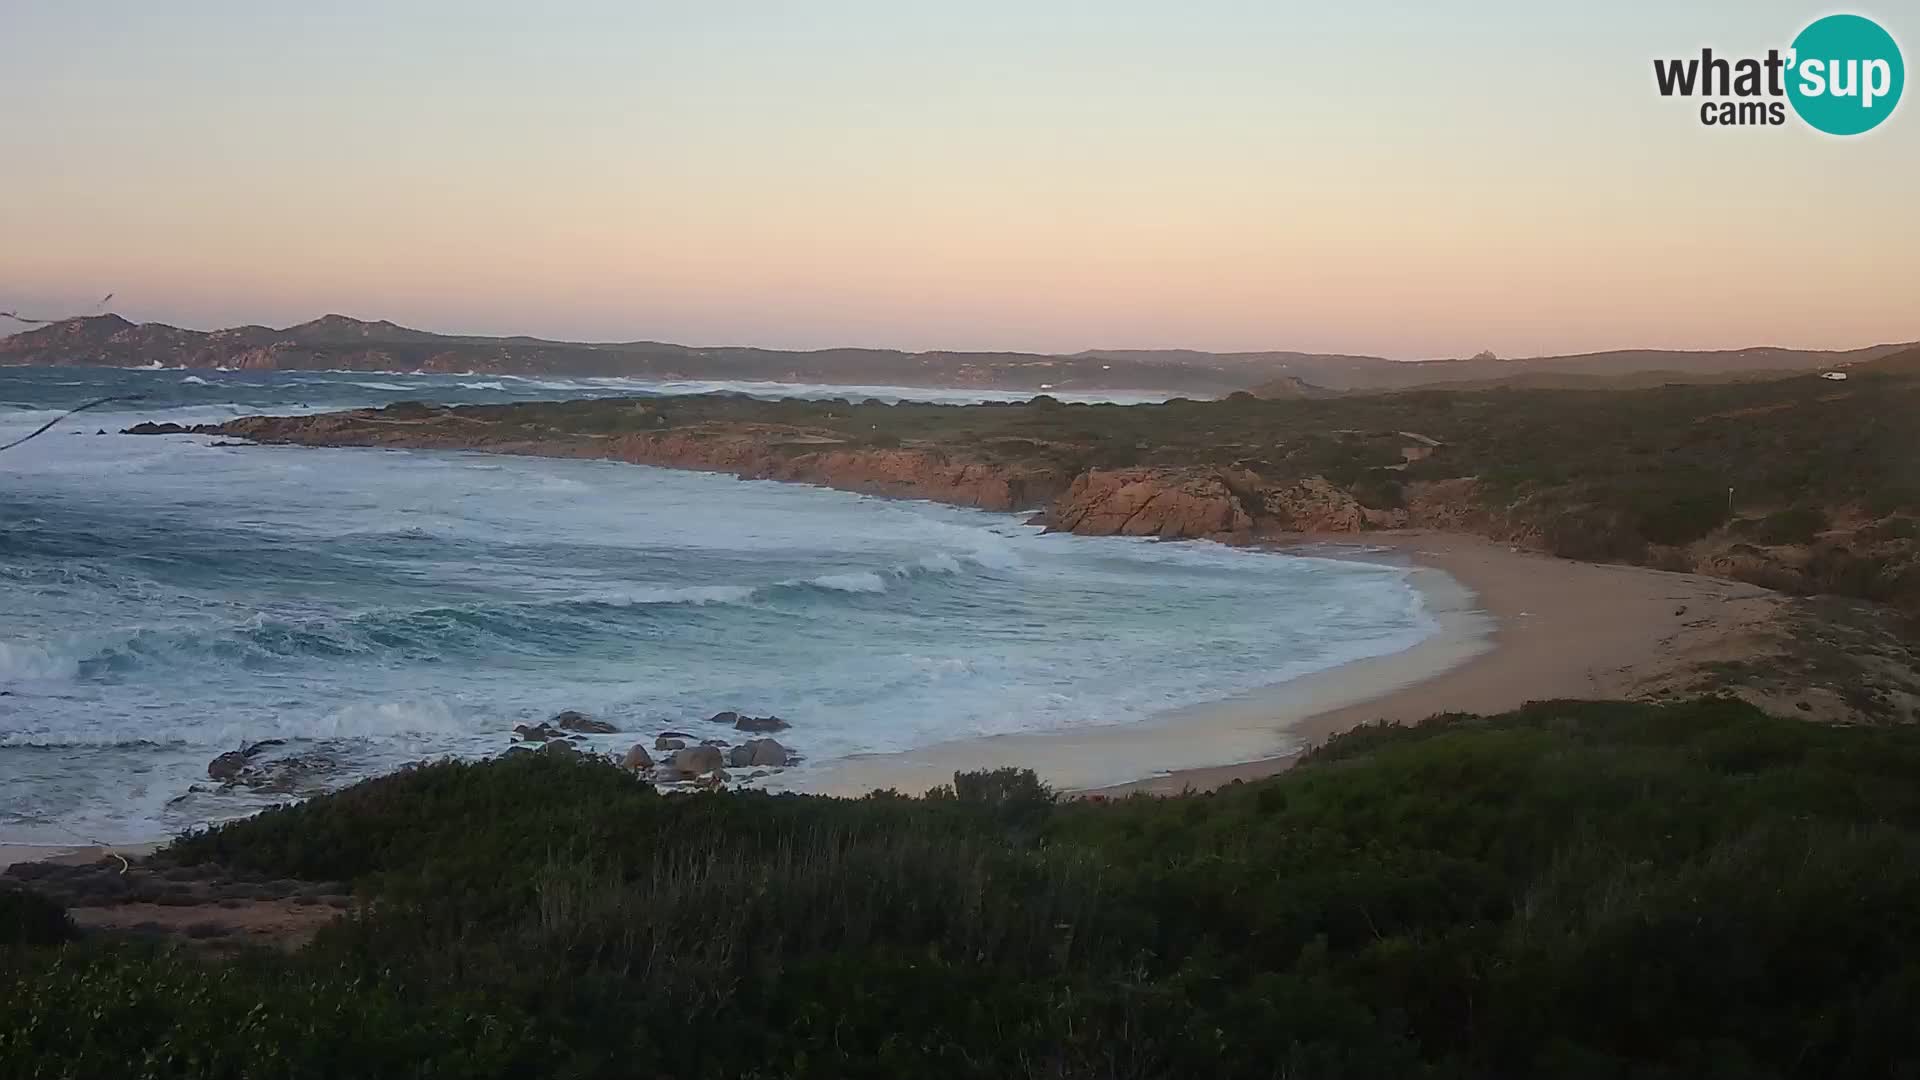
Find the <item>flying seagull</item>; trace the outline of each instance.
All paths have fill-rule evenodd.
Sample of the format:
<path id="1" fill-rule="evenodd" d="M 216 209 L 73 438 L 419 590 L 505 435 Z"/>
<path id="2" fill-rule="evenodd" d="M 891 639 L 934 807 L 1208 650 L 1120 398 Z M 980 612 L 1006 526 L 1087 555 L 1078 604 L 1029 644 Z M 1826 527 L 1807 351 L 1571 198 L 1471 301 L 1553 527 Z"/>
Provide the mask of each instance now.
<path id="1" fill-rule="evenodd" d="M 89 402 L 56 417 L 32 432 L 13 441 L 0 446 L 0 453 L 13 448 L 44 433 L 68 417 L 95 407 L 112 402 L 141 400 L 145 395 L 121 395 L 102 398 Z"/>
<path id="2" fill-rule="evenodd" d="M 25 324 L 35 324 L 44 325 L 63 320 L 24 316 L 14 311 L 0 311 L 0 318 L 8 319 Z M 109 293 L 98 301 L 89 310 L 88 314 L 97 314 L 113 299 L 114 293 Z"/>

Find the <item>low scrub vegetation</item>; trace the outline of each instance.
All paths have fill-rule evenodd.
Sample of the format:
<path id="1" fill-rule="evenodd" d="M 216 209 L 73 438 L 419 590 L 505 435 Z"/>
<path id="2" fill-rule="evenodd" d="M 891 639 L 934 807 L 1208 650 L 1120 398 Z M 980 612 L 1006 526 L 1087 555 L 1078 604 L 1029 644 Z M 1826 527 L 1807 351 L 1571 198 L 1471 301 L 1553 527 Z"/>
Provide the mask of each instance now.
<path id="1" fill-rule="evenodd" d="M 880 794 L 857 800 L 754 794 L 657 795 L 606 763 L 538 755 L 427 765 L 181 839 L 161 859 L 356 882 L 358 909 L 297 954 L 245 953 L 233 959 L 110 939 L 0 947 L 0 1074 L 43 1076 L 302 1076 L 1049 1077 L 1906 1076 L 1920 1064 L 1920 787 L 1920 729 L 1821 727 L 1768 717 L 1729 699 L 1668 705 L 1551 702 L 1494 717 L 1446 716 L 1412 728 L 1370 727 L 1334 740 L 1289 774 L 1202 797 L 1059 802 L 1027 773 L 970 774 L 924 799 Z"/>

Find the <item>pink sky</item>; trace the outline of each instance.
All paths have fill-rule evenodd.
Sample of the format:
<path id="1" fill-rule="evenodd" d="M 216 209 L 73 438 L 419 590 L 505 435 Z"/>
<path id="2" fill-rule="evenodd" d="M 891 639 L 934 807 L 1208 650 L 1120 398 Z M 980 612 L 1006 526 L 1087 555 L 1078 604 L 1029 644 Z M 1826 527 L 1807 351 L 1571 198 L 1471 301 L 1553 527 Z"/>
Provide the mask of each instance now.
<path id="1" fill-rule="evenodd" d="M 1920 120 L 1909 105 L 1872 136 L 1833 140 L 1799 128 L 1714 131 L 1652 89 L 1651 57 L 1782 44 L 1814 10 L 1774 3 L 1731 15 L 1633 3 L 1573 15 L 1493 3 L 1473 19 L 1390 2 L 1331 12 L 1260 5 L 1060 5 L 1042 17 L 1023 5 L 987 3 L 937 17 L 876 3 L 825 3 L 800 16 L 771 3 L 696 14 L 665 5 L 607 5 L 598 19 L 534 20 L 505 4 L 406 9 L 351 5 L 305 17 L 233 6 L 53 5 L 0 12 L 0 92 L 24 106 L 0 116 L 7 182 L 0 203 L 0 307 L 82 309 L 110 290 L 125 315 L 197 326 L 297 322 L 331 310 L 448 331 L 801 347 L 857 345 L 1070 351 L 1091 347 L 1281 348 L 1397 356 L 1528 355 L 1627 347 L 1848 346 L 1920 338 L 1912 259 L 1919 232 Z"/>

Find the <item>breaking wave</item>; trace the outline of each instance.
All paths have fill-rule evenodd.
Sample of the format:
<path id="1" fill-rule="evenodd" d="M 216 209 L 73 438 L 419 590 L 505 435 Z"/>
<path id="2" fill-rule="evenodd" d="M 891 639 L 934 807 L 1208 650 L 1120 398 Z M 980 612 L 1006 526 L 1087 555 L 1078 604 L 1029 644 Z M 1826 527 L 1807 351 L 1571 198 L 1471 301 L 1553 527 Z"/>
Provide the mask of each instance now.
<path id="1" fill-rule="evenodd" d="M 830 573 L 757 585 L 725 584 L 618 589 L 547 600 L 374 609 L 350 615 L 289 619 L 257 614 L 235 621 L 142 626 L 100 635 L 69 635 L 62 644 L 0 641 L 0 678 L 21 682 L 114 681 L 151 667 L 176 672 L 190 666 L 263 671 L 358 658 L 431 664 L 503 654 L 566 655 L 594 640 L 649 624 L 713 617 L 695 612 L 675 613 L 676 608 L 832 605 L 929 584 L 945 588 L 958 575 L 991 573 L 979 561 L 940 555 L 871 571 Z"/>

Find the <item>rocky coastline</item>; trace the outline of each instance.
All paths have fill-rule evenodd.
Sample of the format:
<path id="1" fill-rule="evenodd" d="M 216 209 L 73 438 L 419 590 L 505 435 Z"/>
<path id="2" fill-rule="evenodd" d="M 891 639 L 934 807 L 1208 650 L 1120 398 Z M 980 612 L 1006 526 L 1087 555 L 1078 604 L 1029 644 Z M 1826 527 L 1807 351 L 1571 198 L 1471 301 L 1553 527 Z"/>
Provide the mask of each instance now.
<path id="1" fill-rule="evenodd" d="M 1367 508 L 1351 493 L 1316 475 L 1276 484 L 1249 470 L 1211 467 L 1153 466 L 1078 469 L 1039 462 L 980 459 L 941 448 L 856 446 L 822 432 L 765 423 L 708 423 L 663 431 L 613 434 L 541 431 L 481 421 L 455 410 L 415 405 L 290 417 L 246 417 L 215 425 L 140 424 L 125 432 L 134 435 L 201 434 L 271 445 L 458 450 L 547 457 L 605 459 L 659 467 L 732 474 L 742 479 L 804 483 L 872 495 L 918 499 L 1003 512 L 1032 511 L 1034 524 L 1077 535 L 1204 539 L 1244 545 L 1263 535 L 1294 533 L 1348 533 L 1421 524 L 1408 510 Z"/>

